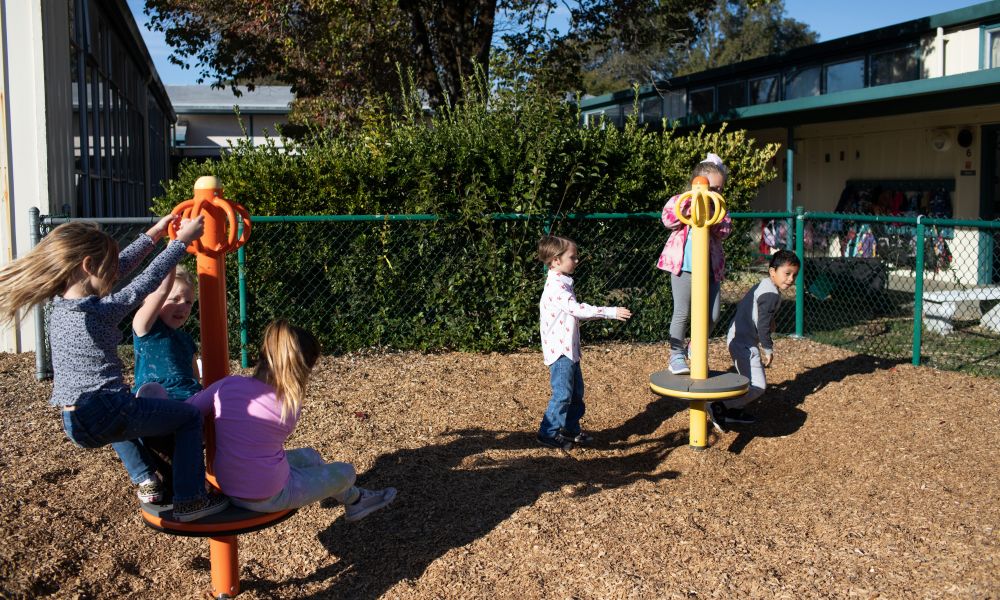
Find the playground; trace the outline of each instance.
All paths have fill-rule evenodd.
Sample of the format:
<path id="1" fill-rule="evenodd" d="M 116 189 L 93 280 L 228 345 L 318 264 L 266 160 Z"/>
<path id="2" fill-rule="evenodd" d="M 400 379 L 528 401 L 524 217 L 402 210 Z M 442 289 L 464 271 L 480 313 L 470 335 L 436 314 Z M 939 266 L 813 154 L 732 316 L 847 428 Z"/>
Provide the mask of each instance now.
<path id="1" fill-rule="evenodd" d="M 533 436 L 550 391 L 539 350 L 502 354 L 353 354 L 323 358 L 310 385 L 306 408 L 289 446 L 315 446 L 325 458 L 355 462 L 361 485 L 398 487 L 396 503 L 359 523 L 345 523 L 342 508 L 329 503 L 309 506 L 273 528 L 240 536 L 241 598 L 733 598 L 740 597 L 983 598 L 1000 596 L 1000 477 L 996 469 L 1000 432 L 995 380 L 868 357 L 804 340 L 778 338 L 757 425 L 722 434 L 710 430 L 706 452 L 689 449 L 687 404 L 650 393 L 647 374 L 663 368 L 667 351 L 664 345 L 613 344 L 584 347 L 588 410 L 583 425 L 596 436 L 596 444 L 565 453 L 537 446 Z M 203 539 L 166 536 L 144 526 L 128 478 L 110 448 L 83 452 L 62 434 L 57 412 L 47 406 L 52 382 L 35 382 L 32 355 L 0 355 L 0 598 L 203 597 L 209 581 L 208 547 Z M 724 368 L 729 357 L 718 339 L 709 343 L 709 363 Z"/>

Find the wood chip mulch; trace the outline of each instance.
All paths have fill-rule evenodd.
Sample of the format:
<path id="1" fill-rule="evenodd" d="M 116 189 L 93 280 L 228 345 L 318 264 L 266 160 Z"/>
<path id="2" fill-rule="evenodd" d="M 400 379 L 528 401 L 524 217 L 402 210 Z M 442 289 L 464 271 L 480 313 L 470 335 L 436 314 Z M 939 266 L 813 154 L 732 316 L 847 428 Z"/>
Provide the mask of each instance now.
<path id="1" fill-rule="evenodd" d="M 995 381 L 862 356 L 803 340 L 778 339 L 767 393 L 755 408 L 758 424 L 712 437 L 705 453 L 688 449 L 686 404 L 651 394 L 647 375 L 666 366 L 663 345 L 601 345 L 583 349 L 588 411 L 583 423 L 596 439 L 594 446 L 565 452 L 539 447 L 533 437 L 548 398 L 548 373 L 537 351 L 503 354 L 364 354 L 324 358 L 315 373 L 304 414 L 288 447 L 314 446 L 325 458 L 355 463 L 364 487 L 396 486 L 397 502 L 354 525 L 344 522 L 343 509 L 330 502 L 310 506 L 274 528 L 240 536 L 241 598 L 592 599 L 651 598 L 1000 598 L 1000 407 Z M 207 540 L 158 534 L 142 525 L 131 485 L 110 448 L 79 450 L 64 437 L 57 411 L 46 404 L 52 384 L 34 382 L 33 354 L 0 356 L 0 598 L 202 598 L 210 582 Z M 712 342 L 711 365 L 722 368 L 729 362 L 723 345 Z"/>

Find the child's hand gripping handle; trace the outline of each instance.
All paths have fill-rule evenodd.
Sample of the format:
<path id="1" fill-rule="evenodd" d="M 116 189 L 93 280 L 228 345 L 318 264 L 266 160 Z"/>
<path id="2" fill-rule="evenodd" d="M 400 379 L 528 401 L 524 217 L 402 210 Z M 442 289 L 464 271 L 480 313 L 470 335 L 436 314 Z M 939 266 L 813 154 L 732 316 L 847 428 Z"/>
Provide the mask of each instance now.
<path id="1" fill-rule="evenodd" d="M 705 177 L 699 176 L 692 179 L 692 189 L 682 194 L 678 199 L 674 207 L 675 213 L 679 221 L 690 227 L 711 227 L 720 222 L 726 216 L 725 202 L 720 194 L 709 190 L 708 181 Z M 684 214 L 683 210 L 686 200 L 689 200 L 689 216 Z"/>
<path id="2" fill-rule="evenodd" d="M 251 227 L 250 217 L 246 207 L 217 195 L 210 198 L 204 198 L 196 187 L 195 198 L 180 202 L 171 213 L 185 219 L 194 218 L 201 215 L 210 215 L 217 222 L 225 223 L 227 231 L 221 237 L 226 238 L 210 247 L 200 239 L 194 240 L 188 249 L 188 253 L 195 254 L 201 253 L 211 256 L 215 256 L 234 251 L 243 246 L 249 238 Z M 169 230 L 170 239 L 175 239 L 179 220 L 175 220 Z M 242 224 L 242 233 L 238 230 Z M 217 191 L 221 194 L 221 188 Z"/>

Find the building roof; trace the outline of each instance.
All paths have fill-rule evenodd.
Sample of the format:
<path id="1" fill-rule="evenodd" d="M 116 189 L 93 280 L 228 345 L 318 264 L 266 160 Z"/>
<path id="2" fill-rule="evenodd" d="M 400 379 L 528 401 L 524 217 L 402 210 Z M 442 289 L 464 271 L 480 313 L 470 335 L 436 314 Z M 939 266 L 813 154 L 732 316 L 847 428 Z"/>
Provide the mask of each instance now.
<path id="1" fill-rule="evenodd" d="M 915 80 L 740 107 L 720 113 L 690 114 L 672 122 L 676 128 L 683 129 L 725 121 L 739 121 L 741 127 L 766 127 L 894 114 L 991 103 L 1000 95 L 1000 68 L 961 74 Z M 722 84 L 740 79 L 746 80 L 775 73 L 839 56 L 862 55 L 875 49 L 916 42 L 923 35 L 939 27 L 948 28 L 1000 17 L 1000 0 L 994 0 L 975 5 L 819 43 L 772 55 L 674 78 L 638 88 L 639 99 L 654 98 L 663 90 L 682 90 Z M 637 92 L 629 89 L 580 100 L 580 108 L 585 111 L 632 104 Z"/>
<path id="2" fill-rule="evenodd" d="M 289 86 L 257 86 L 251 91 L 245 86 L 236 86 L 242 95 L 236 96 L 231 88 L 216 88 L 206 85 L 167 85 L 166 89 L 175 110 L 179 115 L 192 114 L 232 113 L 236 105 L 242 113 L 275 114 L 285 114 L 289 112 L 291 103 L 295 98 Z"/>

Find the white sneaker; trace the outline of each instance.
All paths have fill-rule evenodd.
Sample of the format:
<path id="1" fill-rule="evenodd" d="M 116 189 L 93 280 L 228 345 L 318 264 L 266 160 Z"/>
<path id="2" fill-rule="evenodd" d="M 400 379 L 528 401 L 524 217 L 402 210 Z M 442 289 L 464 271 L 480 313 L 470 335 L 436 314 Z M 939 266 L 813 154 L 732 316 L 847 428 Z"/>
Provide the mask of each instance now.
<path id="1" fill-rule="evenodd" d="M 381 490 L 369 490 L 359 487 L 360 495 L 358 499 L 355 503 L 345 506 L 345 520 L 352 522 L 357 521 L 391 503 L 396 496 L 396 489 L 391 486 Z"/>
<path id="2" fill-rule="evenodd" d="M 154 382 L 148 382 L 137 388 L 135 395 L 138 398 L 162 399 L 164 400 L 169 399 L 169 394 L 162 384 Z"/>
<path id="3" fill-rule="evenodd" d="M 669 369 L 671 373 L 676 375 L 689 374 L 690 370 L 688 365 L 684 358 L 684 356 L 680 354 L 676 354 L 671 357 L 669 364 Z"/>
<path id="4" fill-rule="evenodd" d="M 164 495 L 164 489 L 159 479 L 149 479 L 139 484 L 136 489 L 137 496 L 142 503 L 159 504 L 163 501 Z"/>

